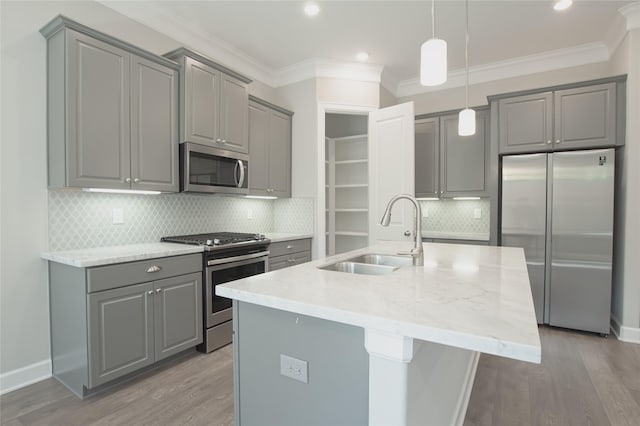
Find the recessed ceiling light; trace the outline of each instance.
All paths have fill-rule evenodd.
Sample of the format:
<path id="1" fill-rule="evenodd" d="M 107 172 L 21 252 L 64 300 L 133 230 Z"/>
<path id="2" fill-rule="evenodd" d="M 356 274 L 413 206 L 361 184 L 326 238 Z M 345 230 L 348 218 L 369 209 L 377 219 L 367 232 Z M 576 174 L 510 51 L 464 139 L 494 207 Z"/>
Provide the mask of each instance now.
<path id="1" fill-rule="evenodd" d="M 555 11 L 560 11 L 568 9 L 572 4 L 574 2 L 571 0 L 559 0 L 557 1 L 556 1 L 553 7 Z"/>
<path id="2" fill-rule="evenodd" d="M 366 61 L 369 57 L 369 54 L 366 52 L 362 51 L 356 54 L 356 60 L 362 62 Z"/>
<path id="3" fill-rule="evenodd" d="M 312 3 L 307 3 L 304 7 L 304 11 L 306 15 L 311 17 L 315 16 L 319 13 L 320 9 L 318 5 L 318 4 L 311 2 Z"/>

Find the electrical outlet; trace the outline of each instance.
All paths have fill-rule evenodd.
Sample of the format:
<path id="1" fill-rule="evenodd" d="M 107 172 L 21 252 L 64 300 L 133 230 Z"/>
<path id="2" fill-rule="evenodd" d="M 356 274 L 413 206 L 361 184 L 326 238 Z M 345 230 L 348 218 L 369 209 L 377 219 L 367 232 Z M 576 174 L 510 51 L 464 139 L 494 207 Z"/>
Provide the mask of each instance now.
<path id="1" fill-rule="evenodd" d="M 423 218 L 427 218 L 429 217 L 429 213 L 428 208 L 424 207 L 420 210 L 422 210 L 422 216 Z"/>
<path id="2" fill-rule="evenodd" d="M 114 208 L 112 211 L 112 224 L 123 224 L 124 222 L 124 216 L 123 209 L 121 208 Z"/>
<path id="3" fill-rule="evenodd" d="M 281 354 L 280 357 L 280 374 L 282 375 L 304 383 L 308 383 L 308 363 L 304 361 Z"/>
<path id="4" fill-rule="evenodd" d="M 473 213 L 473 217 L 476 219 L 481 219 L 482 215 L 482 212 L 480 208 L 475 208 Z"/>
<path id="5" fill-rule="evenodd" d="M 254 217 L 253 211 L 252 209 L 248 209 L 247 212 L 247 219 L 253 219 Z"/>

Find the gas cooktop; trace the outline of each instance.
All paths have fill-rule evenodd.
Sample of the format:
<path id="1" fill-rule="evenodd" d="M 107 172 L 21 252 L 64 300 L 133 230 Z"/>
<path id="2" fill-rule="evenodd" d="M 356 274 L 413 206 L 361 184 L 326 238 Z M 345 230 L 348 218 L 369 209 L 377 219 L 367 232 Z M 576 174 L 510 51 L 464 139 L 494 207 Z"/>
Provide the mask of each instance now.
<path id="1" fill-rule="evenodd" d="M 217 232 L 213 233 L 208 233 L 165 237 L 161 238 L 161 242 L 167 242 L 205 246 L 205 248 L 220 248 L 237 245 L 245 245 L 249 243 L 257 243 L 268 244 L 270 241 L 263 234 L 247 233 L 225 232 Z"/>

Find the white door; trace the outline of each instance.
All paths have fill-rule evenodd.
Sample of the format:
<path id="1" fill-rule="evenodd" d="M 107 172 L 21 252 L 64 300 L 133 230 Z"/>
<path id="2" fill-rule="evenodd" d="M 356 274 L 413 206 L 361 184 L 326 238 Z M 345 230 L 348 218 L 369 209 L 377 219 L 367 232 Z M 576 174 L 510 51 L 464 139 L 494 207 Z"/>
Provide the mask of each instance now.
<path id="1" fill-rule="evenodd" d="M 405 236 L 406 231 L 413 232 L 414 205 L 409 200 L 399 200 L 393 207 L 390 226 L 386 227 L 380 226 L 380 221 L 391 197 L 400 193 L 414 194 L 414 177 L 415 173 L 414 150 L 414 108 L 413 101 L 398 105 L 370 112 L 369 117 L 369 240 L 371 245 L 380 240 L 413 240 L 413 235 Z"/>

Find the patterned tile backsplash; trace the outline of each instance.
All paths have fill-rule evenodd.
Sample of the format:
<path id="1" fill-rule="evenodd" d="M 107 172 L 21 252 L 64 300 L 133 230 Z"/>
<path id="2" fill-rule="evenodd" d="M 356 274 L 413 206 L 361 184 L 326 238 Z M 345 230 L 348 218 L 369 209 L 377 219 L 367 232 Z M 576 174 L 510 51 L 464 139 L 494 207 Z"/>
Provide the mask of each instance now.
<path id="1" fill-rule="evenodd" d="M 217 231 L 250 232 L 292 232 L 313 233 L 313 199 L 261 200 L 209 195 L 177 194 L 163 194 L 155 196 L 122 194 L 90 193 L 72 190 L 48 190 L 49 250 L 53 251 L 124 244 L 130 244 L 159 241 L 162 236 Z M 113 224 L 114 209 L 123 209 L 124 224 Z M 279 218 L 274 221 L 275 212 Z M 247 218 L 251 212 L 252 219 Z"/>
<path id="2" fill-rule="evenodd" d="M 445 232 L 469 234 L 489 234 L 490 230 L 490 199 L 481 199 L 479 200 L 454 200 L 420 201 L 421 207 L 423 209 L 422 228 L 423 232 Z M 474 211 L 477 207 L 481 210 L 481 219 L 474 219 Z M 428 217 L 424 217 L 425 209 L 428 213 Z"/>

